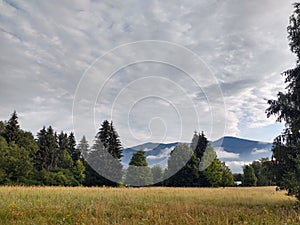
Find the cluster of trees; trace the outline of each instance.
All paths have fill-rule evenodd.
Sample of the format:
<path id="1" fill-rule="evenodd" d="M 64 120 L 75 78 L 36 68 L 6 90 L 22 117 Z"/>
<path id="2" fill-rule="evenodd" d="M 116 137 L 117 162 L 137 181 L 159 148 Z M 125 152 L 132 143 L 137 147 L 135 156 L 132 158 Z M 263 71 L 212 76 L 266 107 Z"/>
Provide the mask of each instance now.
<path id="1" fill-rule="evenodd" d="M 234 186 L 234 179 L 232 173 L 226 165 L 218 160 L 214 151 L 208 144 L 208 142 L 204 134 L 199 134 L 195 132 L 191 145 L 181 144 L 175 147 L 170 156 L 168 163 L 168 168 L 164 170 L 158 166 L 150 168 L 147 163 L 145 153 L 142 149 L 133 155 L 128 168 L 124 169 L 121 163 L 122 151 L 122 146 L 118 135 L 112 122 L 104 121 L 95 137 L 94 143 L 90 148 L 85 136 L 81 140 L 77 146 L 73 132 L 69 134 L 62 132 L 57 134 L 51 126 L 42 128 L 37 134 L 35 140 L 32 133 L 22 130 L 19 125 L 17 113 L 15 111 L 7 122 L 0 121 L 0 184 L 48 185 L 53 185 L 76 186 L 80 185 L 93 186 L 118 186 L 121 182 L 131 186 L 145 186 L 154 184 L 158 185 L 173 186 L 210 186 L 214 187 L 223 186 Z"/>
<path id="2" fill-rule="evenodd" d="M 158 166 L 156 166 L 149 168 L 146 160 L 145 153 L 142 149 L 133 155 L 128 167 L 125 180 L 125 184 L 129 185 L 138 186 L 153 184 L 163 186 L 190 187 L 206 187 L 235 186 L 233 175 L 228 167 L 218 159 L 213 149 L 208 145 L 208 141 L 203 133 L 201 134 L 195 132 L 191 145 L 183 144 L 177 145 L 172 151 L 168 160 L 168 167 L 164 170 Z"/>
<path id="3" fill-rule="evenodd" d="M 36 141 L 31 133 L 20 129 L 16 112 L 14 112 L 8 122 L 0 122 L 0 184 L 14 184 L 37 185 L 65 185 L 72 186 L 81 185 L 85 178 L 85 168 L 81 153 L 76 147 L 76 142 L 73 133 L 69 135 L 62 132 L 58 135 L 50 126 L 46 129 L 44 126 L 37 135 Z"/>
<path id="4" fill-rule="evenodd" d="M 195 132 L 192 141 L 191 146 L 184 144 L 180 144 L 172 151 L 168 160 L 168 167 L 165 172 L 165 176 L 164 185 L 169 186 L 185 186 L 204 187 L 235 186 L 233 175 L 230 170 L 225 164 L 218 159 L 214 151 L 210 145 L 209 147 L 208 141 L 203 133 L 199 134 Z"/>
<path id="5" fill-rule="evenodd" d="M 262 159 L 254 161 L 250 164 L 243 167 L 243 174 L 237 173 L 239 174 L 233 174 L 235 182 L 241 182 L 240 185 L 243 186 L 271 186 L 276 185 L 275 178 L 273 172 L 274 172 L 272 162 L 269 158 L 262 158 Z"/>

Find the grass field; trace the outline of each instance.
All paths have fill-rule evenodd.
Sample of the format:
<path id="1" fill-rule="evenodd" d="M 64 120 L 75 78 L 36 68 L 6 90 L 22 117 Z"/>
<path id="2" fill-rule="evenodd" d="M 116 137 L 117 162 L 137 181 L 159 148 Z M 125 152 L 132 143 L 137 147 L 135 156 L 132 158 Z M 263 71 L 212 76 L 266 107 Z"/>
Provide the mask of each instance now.
<path id="1" fill-rule="evenodd" d="M 73 188 L 59 187 L 0 187 L 0 224 L 7 224 L 128 224 L 223 224 L 300 224 L 300 206 L 295 199 L 287 196 L 282 191 L 276 192 L 274 187 L 250 188 L 220 188 L 216 189 L 202 188 L 91 188 L 77 187 Z"/>

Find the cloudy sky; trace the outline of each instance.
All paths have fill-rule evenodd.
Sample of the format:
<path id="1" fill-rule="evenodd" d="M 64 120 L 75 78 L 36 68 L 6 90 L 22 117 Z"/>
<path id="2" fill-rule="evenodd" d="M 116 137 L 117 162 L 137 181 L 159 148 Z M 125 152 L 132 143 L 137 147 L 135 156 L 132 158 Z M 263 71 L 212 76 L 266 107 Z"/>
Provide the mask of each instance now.
<path id="1" fill-rule="evenodd" d="M 124 147 L 150 141 L 157 142 L 190 141 L 194 130 L 203 130 L 211 141 L 227 135 L 264 141 L 271 141 L 282 130 L 282 125 L 275 124 L 275 118 L 267 119 L 264 112 L 267 107 L 266 99 L 275 98 L 278 91 L 285 88 L 280 73 L 295 65 L 295 57 L 289 52 L 286 29 L 291 14 L 293 1 L 271 0 L 234 0 L 146 1 L 116 1 L 76 0 L 42 1 L 0 0 L 0 120 L 7 120 L 14 109 L 17 111 L 22 128 L 35 133 L 44 126 L 52 125 L 57 131 L 74 131 L 78 140 L 85 134 L 90 142 L 104 119 L 113 120 Z"/>

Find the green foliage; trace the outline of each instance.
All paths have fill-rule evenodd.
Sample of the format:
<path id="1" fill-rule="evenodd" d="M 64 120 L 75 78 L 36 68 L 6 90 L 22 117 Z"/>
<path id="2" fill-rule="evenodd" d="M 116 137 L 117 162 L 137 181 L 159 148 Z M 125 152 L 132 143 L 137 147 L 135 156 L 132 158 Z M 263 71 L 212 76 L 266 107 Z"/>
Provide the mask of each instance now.
<path id="1" fill-rule="evenodd" d="M 197 140 L 197 144 L 194 150 L 193 148 L 194 153 L 195 152 L 197 158 L 201 160 L 208 145 L 208 141 L 203 132 L 200 134 L 198 134 L 198 139 L 196 136 L 195 138 L 195 134 L 197 137 L 197 135 L 195 132 L 193 139 L 193 141 L 192 142 Z M 194 145 L 193 143 L 192 146 Z"/>
<path id="2" fill-rule="evenodd" d="M 166 172 L 166 178 L 165 184 L 168 186 L 182 186 L 180 187 L 189 186 L 196 186 L 196 185 L 198 178 L 198 161 L 193 151 L 188 145 L 184 144 L 178 144 L 171 153 L 169 158 L 168 161 L 168 168 Z"/>
<path id="3" fill-rule="evenodd" d="M 300 151 L 300 105 L 300 3 L 295 3 L 294 6 L 295 10 L 290 19 L 290 24 L 287 29 L 288 33 L 288 37 L 291 51 L 297 55 L 297 63 L 295 68 L 287 70 L 282 74 L 286 77 L 285 82 L 287 84 L 285 93 L 281 92 L 277 93 L 277 100 L 269 100 L 268 102 L 270 106 L 266 111 L 268 116 L 275 115 L 278 122 L 285 122 L 285 128 L 282 134 L 275 138 L 273 145 L 273 172 L 275 176 L 277 185 L 281 188 L 287 190 L 290 195 L 296 195 L 300 201 L 300 196 L 299 161 Z"/>
<path id="4" fill-rule="evenodd" d="M 81 154 L 80 150 L 76 148 L 76 142 L 73 132 L 71 132 L 68 138 L 68 151 L 71 156 L 71 157 L 73 161 L 74 162 L 75 162 L 80 159 L 82 158 L 81 155 Z"/>
<path id="5" fill-rule="evenodd" d="M 203 171 L 209 167 L 214 160 L 216 158 L 217 158 L 216 152 L 214 150 L 211 146 L 207 146 L 207 147 L 204 153 L 200 163 L 199 166 L 199 170 L 202 171 Z"/>
<path id="6" fill-rule="evenodd" d="M 136 166 L 148 166 L 148 163 L 146 161 L 145 153 L 143 149 L 140 150 L 132 155 L 131 161 L 130 161 L 129 165 Z"/>
<path id="7" fill-rule="evenodd" d="M 214 187 L 219 187 L 222 183 L 222 174 L 221 163 L 216 157 L 212 162 L 206 170 L 205 168 L 204 174 L 209 184 L 209 186 Z"/>
<path id="8" fill-rule="evenodd" d="M 37 142 L 39 149 L 37 152 L 36 157 L 36 165 L 39 170 L 44 169 L 48 171 L 56 169 L 58 156 L 59 154 L 57 140 L 56 133 L 55 135 L 54 131 L 50 125 L 47 129 L 47 131 L 45 127 L 37 134 L 38 139 Z"/>
<path id="9" fill-rule="evenodd" d="M 267 158 L 262 158 L 262 159 L 252 162 L 251 166 L 253 167 L 255 175 L 257 178 L 257 186 L 271 186 L 275 184 L 274 181 L 274 179 L 272 173 L 272 162 Z"/>
<path id="10" fill-rule="evenodd" d="M 20 147 L 13 142 L 9 144 L 7 144 L 6 140 L 2 137 L 0 135 L 0 162 L 1 160 L 0 169 L 0 183 L 9 183 L 13 184 L 14 183 L 18 184 L 20 183 L 30 176 L 33 169 L 33 164 L 31 160 L 29 151 L 22 147 Z"/>
<path id="11" fill-rule="evenodd" d="M 85 167 L 82 161 L 81 160 L 77 160 L 74 165 L 72 170 L 74 177 L 80 184 L 84 181 L 85 177 Z"/>
<path id="12" fill-rule="evenodd" d="M 220 186 L 225 187 L 235 186 L 234 179 L 234 177 L 230 169 L 226 166 L 224 162 L 221 162 L 222 177 L 222 181 L 220 185 Z"/>
<path id="13" fill-rule="evenodd" d="M 103 145 L 114 158 L 119 159 L 122 157 L 122 148 L 121 143 L 119 139 L 119 137 L 113 125 L 113 122 L 109 123 L 106 119 L 101 125 L 101 127 L 97 135 L 97 136 L 101 141 Z"/>
<path id="14" fill-rule="evenodd" d="M 90 151 L 87 151 L 88 147 L 86 142 L 83 139 L 80 146 L 84 159 L 88 164 L 86 172 L 86 179 L 85 184 L 92 185 L 118 186 L 122 179 L 122 165 L 120 161 L 122 150 L 121 144 L 118 137 L 117 133 L 114 128 L 112 122 L 110 124 L 106 119 L 102 124 L 100 129 L 95 138 L 95 142 Z"/>
<path id="15" fill-rule="evenodd" d="M 5 127 L 5 136 L 7 143 L 13 142 L 17 143 L 19 134 L 20 127 L 18 121 L 18 117 L 16 111 L 14 111 L 10 118 Z"/>
<path id="16" fill-rule="evenodd" d="M 244 172 L 242 184 L 244 186 L 256 186 L 257 182 L 257 179 L 255 175 L 253 167 L 250 165 L 245 165 L 243 168 L 243 174 Z"/>
<path id="17" fill-rule="evenodd" d="M 30 156 L 31 158 L 35 158 L 34 157 L 37 152 L 39 148 L 39 147 L 36 142 L 32 133 L 26 131 L 20 130 L 19 133 L 18 137 L 18 141 L 15 143 L 19 146 L 25 148 L 28 152 L 29 150 Z"/>
<path id="18" fill-rule="evenodd" d="M 5 122 L 1 121 L 0 122 L 0 136 L 3 136 L 4 138 L 6 131 L 6 127 L 5 129 L 6 125 L 5 127 Z"/>
<path id="19" fill-rule="evenodd" d="M 88 153 L 89 149 L 89 146 L 88 141 L 87 141 L 85 136 L 83 136 L 78 145 L 77 148 L 83 156 L 87 153 Z"/>
<path id="20" fill-rule="evenodd" d="M 134 153 L 129 164 L 125 180 L 125 184 L 132 186 L 145 186 L 149 185 L 153 183 L 153 176 L 151 170 L 148 166 L 147 162 L 146 161 L 145 153 L 142 149 L 135 153 Z"/>
<path id="21" fill-rule="evenodd" d="M 164 172 L 162 168 L 158 165 L 154 165 L 151 169 L 151 170 L 153 177 L 153 182 L 154 184 L 158 184 L 158 183 L 162 182 L 162 181 L 164 177 Z"/>
<path id="22" fill-rule="evenodd" d="M 243 175 L 240 173 L 235 173 L 234 175 L 233 173 L 234 181 L 242 181 L 243 179 Z"/>

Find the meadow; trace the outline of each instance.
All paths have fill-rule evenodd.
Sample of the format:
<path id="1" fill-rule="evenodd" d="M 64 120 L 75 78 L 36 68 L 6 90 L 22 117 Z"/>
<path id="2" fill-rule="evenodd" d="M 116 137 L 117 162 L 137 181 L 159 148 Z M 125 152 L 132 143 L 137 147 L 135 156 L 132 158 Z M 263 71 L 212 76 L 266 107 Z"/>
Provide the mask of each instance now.
<path id="1" fill-rule="evenodd" d="M 231 188 L 166 188 L 162 187 L 140 188 L 106 188 L 66 187 L 0 187 L 0 224 L 76 224 L 80 225 L 87 224 L 198 224 L 288 224 L 300 224 L 300 207 L 295 198 L 289 197 L 282 191 L 276 191 L 275 187 Z"/>

